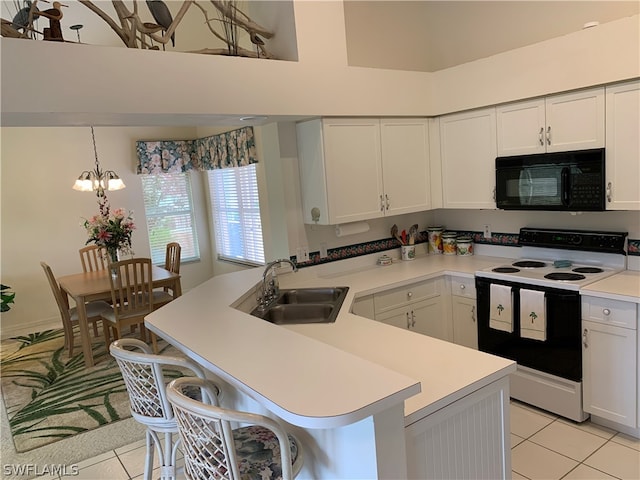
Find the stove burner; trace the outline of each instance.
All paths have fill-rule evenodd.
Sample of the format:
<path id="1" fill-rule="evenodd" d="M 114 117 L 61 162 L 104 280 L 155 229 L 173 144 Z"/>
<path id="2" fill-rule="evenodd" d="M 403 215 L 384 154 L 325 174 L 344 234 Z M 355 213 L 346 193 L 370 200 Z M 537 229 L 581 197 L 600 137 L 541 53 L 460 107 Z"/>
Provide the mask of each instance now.
<path id="1" fill-rule="evenodd" d="M 503 267 L 497 267 L 492 269 L 493 272 L 502 273 L 516 273 L 520 271 L 518 268 L 511 267 L 507 266 Z"/>
<path id="2" fill-rule="evenodd" d="M 545 274 L 544 278 L 552 280 L 557 280 L 572 281 L 581 280 L 587 278 L 583 275 L 574 273 L 558 272 L 553 273 Z"/>
<path id="3" fill-rule="evenodd" d="M 518 261 L 512 264 L 514 267 L 531 268 L 541 268 L 546 266 L 547 265 L 543 262 L 539 261 Z"/>
<path id="4" fill-rule="evenodd" d="M 603 269 L 596 267 L 579 267 L 572 270 L 573 272 L 582 273 L 602 273 Z"/>

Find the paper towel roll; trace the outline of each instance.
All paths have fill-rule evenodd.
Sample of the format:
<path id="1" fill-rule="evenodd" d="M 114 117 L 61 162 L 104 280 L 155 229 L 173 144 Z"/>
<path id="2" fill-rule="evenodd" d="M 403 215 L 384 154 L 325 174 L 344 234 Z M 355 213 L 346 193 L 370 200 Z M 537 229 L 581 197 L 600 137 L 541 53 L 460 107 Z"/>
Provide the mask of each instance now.
<path id="1" fill-rule="evenodd" d="M 359 221 L 361 222 L 356 222 L 338 225 L 336 225 L 335 229 L 337 238 L 338 237 L 368 232 L 370 228 L 369 225 L 366 221 Z"/>

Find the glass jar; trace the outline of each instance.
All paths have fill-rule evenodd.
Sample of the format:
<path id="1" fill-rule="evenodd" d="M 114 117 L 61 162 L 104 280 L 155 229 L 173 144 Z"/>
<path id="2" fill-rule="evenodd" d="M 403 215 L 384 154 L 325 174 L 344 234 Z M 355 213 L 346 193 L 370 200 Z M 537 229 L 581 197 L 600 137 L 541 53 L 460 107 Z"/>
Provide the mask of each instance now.
<path id="1" fill-rule="evenodd" d="M 473 243 L 471 238 L 467 236 L 459 236 L 456 240 L 456 247 L 458 256 L 473 256 Z"/>
<path id="2" fill-rule="evenodd" d="M 456 246 L 457 242 L 457 236 L 456 232 L 444 232 L 442 235 L 443 255 L 457 255 L 457 250 Z"/>
<path id="3" fill-rule="evenodd" d="M 428 248 L 429 254 L 443 254 L 442 236 L 444 229 L 442 226 L 433 226 L 427 228 L 428 238 Z"/>

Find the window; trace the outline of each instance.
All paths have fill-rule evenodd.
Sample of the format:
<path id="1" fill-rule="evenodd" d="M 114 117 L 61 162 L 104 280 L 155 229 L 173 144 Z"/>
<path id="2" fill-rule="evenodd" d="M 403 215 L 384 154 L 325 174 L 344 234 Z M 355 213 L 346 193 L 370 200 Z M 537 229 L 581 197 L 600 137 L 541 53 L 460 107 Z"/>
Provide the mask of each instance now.
<path id="1" fill-rule="evenodd" d="M 170 242 L 178 242 L 181 246 L 181 261 L 199 260 L 199 252 L 192 203 L 192 198 L 188 173 L 172 173 L 157 175 L 145 175 L 141 176 L 152 262 L 163 265 L 165 261 L 166 245 Z"/>
<path id="2" fill-rule="evenodd" d="M 248 166 L 210 170 L 208 172 L 210 197 L 218 255 L 218 259 L 227 260 L 252 265 L 261 265 L 265 262 L 258 190 L 255 163 Z"/>

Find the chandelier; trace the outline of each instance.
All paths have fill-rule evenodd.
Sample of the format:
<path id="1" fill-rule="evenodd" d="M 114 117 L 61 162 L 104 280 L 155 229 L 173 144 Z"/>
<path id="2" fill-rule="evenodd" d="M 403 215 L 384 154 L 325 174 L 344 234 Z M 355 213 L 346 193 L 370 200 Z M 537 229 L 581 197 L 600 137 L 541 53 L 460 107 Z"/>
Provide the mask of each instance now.
<path id="1" fill-rule="evenodd" d="M 103 197 L 105 190 L 111 191 L 118 190 L 125 188 L 125 184 L 115 172 L 111 170 L 102 171 L 98 160 L 95 137 L 93 125 L 91 129 L 95 161 L 95 169 L 90 171 L 83 171 L 74 184 L 72 188 L 79 191 L 95 191 L 98 197 Z"/>

